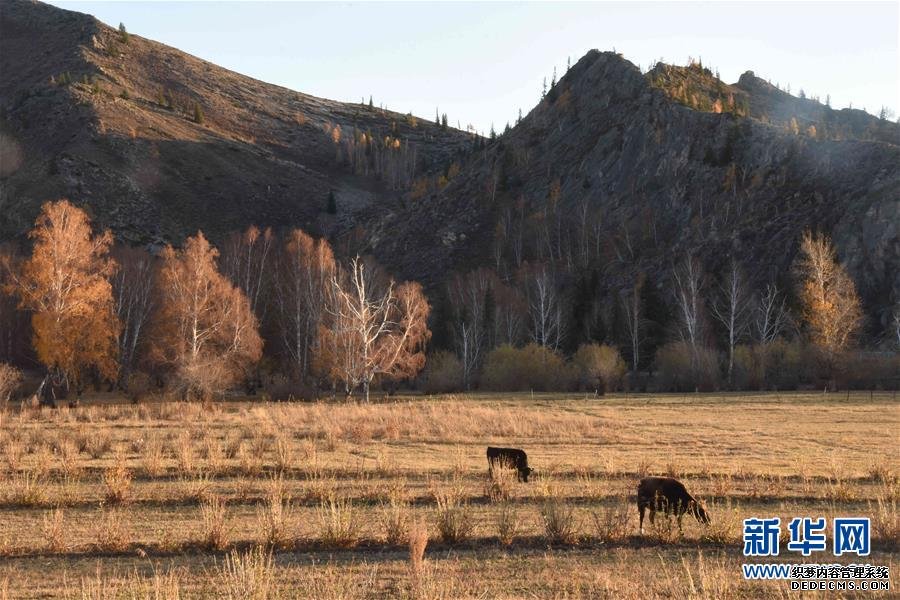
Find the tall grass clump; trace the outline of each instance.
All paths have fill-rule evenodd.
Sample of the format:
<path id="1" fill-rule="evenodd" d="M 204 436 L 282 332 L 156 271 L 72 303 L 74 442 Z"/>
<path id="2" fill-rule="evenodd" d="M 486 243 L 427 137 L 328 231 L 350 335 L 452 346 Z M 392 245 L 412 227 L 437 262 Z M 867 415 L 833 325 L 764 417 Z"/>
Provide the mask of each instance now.
<path id="1" fill-rule="evenodd" d="M 59 553 L 65 551 L 67 534 L 64 524 L 64 512 L 58 507 L 49 511 L 43 516 L 42 527 L 42 533 L 46 546 L 47 551 L 53 553 Z"/>
<path id="2" fill-rule="evenodd" d="M 117 452 L 115 464 L 104 472 L 104 482 L 106 489 L 105 499 L 108 504 L 120 504 L 125 503 L 128 499 L 132 481 L 132 474 L 126 465 L 126 461 L 124 452 Z"/>
<path id="3" fill-rule="evenodd" d="M 451 544 L 463 542 L 469 537 L 474 529 L 474 524 L 468 506 L 457 491 L 452 490 L 438 490 L 434 494 L 437 505 L 437 528 L 443 542 Z"/>
<path id="4" fill-rule="evenodd" d="M 266 547 L 276 548 L 285 546 L 288 542 L 288 523 L 293 510 L 290 503 L 286 501 L 282 484 L 280 478 L 274 480 L 262 506 L 258 507 L 258 518 L 259 526 L 262 532 L 262 542 Z"/>
<path id="5" fill-rule="evenodd" d="M 620 542 L 626 539 L 629 533 L 631 526 L 631 512 L 628 505 L 624 503 L 618 502 L 613 506 L 594 511 L 591 514 L 595 529 L 598 539 L 606 543 L 611 543 Z"/>
<path id="6" fill-rule="evenodd" d="M 573 507 L 564 501 L 557 495 L 546 498 L 540 510 L 546 540 L 551 544 L 574 544 L 578 542 L 578 524 Z"/>
<path id="7" fill-rule="evenodd" d="M 485 495 L 493 502 L 503 502 L 509 500 L 517 480 L 517 471 L 502 461 L 492 461 L 490 467 L 486 486 Z"/>
<path id="8" fill-rule="evenodd" d="M 341 548 L 345 549 L 355 547 L 359 541 L 359 522 L 352 503 L 347 499 L 337 499 L 333 498 L 321 503 L 317 511 L 320 525 L 320 541 L 324 546 L 332 548 Z"/>
<path id="9" fill-rule="evenodd" d="M 498 538 L 501 544 L 507 546 L 511 545 L 520 529 L 520 523 L 519 516 L 515 509 L 508 503 L 503 503 L 497 514 L 497 526 Z"/>
<path id="10" fill-rule="evenodd" d="M 226 556 L 222 565 L 218 567 L 218 596 L 230 600 L 266 600 L 276 597 L 277 592 L 275 584 L 275 568 L 272 552 L 260 547 L 255 547 L 248 551 L 243 553 L 234 550 Z"/>
<path id="11" fill-rule="evenodd" d="M 418 595 L 415 592 L 420 589 L 420 585 L 424 569 L 424 553 L 428 543 L 428 533 L 424 522 L 420 520 L 412 524 L 409 530 L 408 540 L 410 581 L 414 597 Z"/>
<path id="12" fill-rule="evenodd" d="M 205 549 L 216 551 L 221 551 L 226 549 L 229 543 L 228 536 L 228 528 L 226 523 L 227 513 L 225 501 L 217 496 L 213 496 L 201 504 L 200 508 L 202 524 L 202 544 Z"/>

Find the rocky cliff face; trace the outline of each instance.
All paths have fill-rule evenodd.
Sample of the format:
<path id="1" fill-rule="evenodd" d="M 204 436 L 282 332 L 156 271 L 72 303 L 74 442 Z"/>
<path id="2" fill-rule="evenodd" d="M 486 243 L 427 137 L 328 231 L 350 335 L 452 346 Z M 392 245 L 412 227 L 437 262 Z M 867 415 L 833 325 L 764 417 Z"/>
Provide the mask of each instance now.
<path id="1" fill-rule="evenodd" d="M 643 272 L 663 299 L 674 262 L 694 254 L 714 276 L 735 256 L 758 285 L 774 280 L 786 285 L 802 230 L 815 228 L 832 235 L 863 296 L 874 333 L 900 300 L 900 134 L 897 126 L 859 111 L 835 111 L 812 100 L 791 97 L 750 73 L 728 86 L 701 67 L 658 66 L 645 75 L 618 55 L 593 51 L 582 58 L 511 132 L 485 145 L 464 133 L 377 108 L 320 99 L 256 81 L 132 34 L 128 40 L 93 18 L 25 0 L 10 0 L 0 5 L 0 240 L 24 235 L 43 201 L 64 196 L 90 209 L 96 221 L 132 243 L 175 242 L 201 228 L 213 238 L 248 225 L 296 226 L 351 243 L 354 250 L 371 251 L 402 277 L 421 279 L 436 293 L 450 273 L 488 265 L 510 280 L 527 263 L 552 264 L 564 289 L 584 288 L 597 299 L 616 293 Z M 337 216 L 325 212 L 331 190 L 337 198 Z"/>
<path id="2" fill-rule="evenodd" d="M 803 229 L 820 230 L 833 236 L 840 259 L 846 262 L 865 300 L 873 331 L 885 326 L 900 296 L 900 146 L 886 141 L 849 139 L 854 130 L 876 131 L 883 140 L 900 140 L 897 126 L 856 111 L 846 119 L 834 113 L 824 117 L 843 128 L 838 140 L 791 131 L 782 124 L 791 104 L 781 101 L 775 114 L 762 118 L 774 106 L 771 89 L 757 90 L 760 81 L 745 74 L 735 92 L 748 116 L 712 110 L 690 108 L 653 83 L 657 73 L 644 74 L 618 55 L 593 51 L 580 60 L 520 124 L 477 156 L 445 190 L 382 222 L 372 235 L 373 247 L 412 277 L 428 278 L 455 268 L 487 263 L 512 273 L 524 261 L 553 261 L 575 281 L 580 271 L 596 273 L 595 294 L 613 294 L 642 271 L 664 292 L 673 263 L 689 254 L 698 255 L 709 273 L 716 275 L 733 256 L 743 263 L 756 284 L 774 280 L 789 285 L 789 272 Z M 799 118 L 807 126 L 821 125 L 807 109 Z"/>

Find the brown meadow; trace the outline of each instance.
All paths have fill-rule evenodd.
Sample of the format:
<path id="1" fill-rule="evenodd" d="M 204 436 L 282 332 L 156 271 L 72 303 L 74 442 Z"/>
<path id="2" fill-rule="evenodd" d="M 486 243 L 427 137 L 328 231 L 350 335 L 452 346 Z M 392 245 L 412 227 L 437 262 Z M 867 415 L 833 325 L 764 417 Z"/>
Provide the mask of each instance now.
<path id="1" fill-rule="evenodd" d="M 618 395 L 599 399 L 557 394 L 485 395 L 399 398 L 379 403 L 265 403 L 238 401 L 207 404 L 152 401 L 132 405 L 101 396 L 75 409 L 8 408 L 0 414 L 0 598 L 187 598 L 213 595 L 236 598 L 462 598 L 473 597 L 744 598 L 790 596 L 785 582 L 747 583 L 741 576 L 741 520 L 751 516 L 871 516 L 874 551 L 868 562 L 894 566 L 900 532 L 897 437 L 900 415 L 893 393 L 853 394 Z M 637 480 L 646 473 L 676 476 L 708 504 L 713 523 L 707 528 L 686 517 L 684 533 L 664 518 L 639 537 L 634 496 Z M 525 448 L 536 471 L 532 484 L 487 477 L 486 445 Z"/>

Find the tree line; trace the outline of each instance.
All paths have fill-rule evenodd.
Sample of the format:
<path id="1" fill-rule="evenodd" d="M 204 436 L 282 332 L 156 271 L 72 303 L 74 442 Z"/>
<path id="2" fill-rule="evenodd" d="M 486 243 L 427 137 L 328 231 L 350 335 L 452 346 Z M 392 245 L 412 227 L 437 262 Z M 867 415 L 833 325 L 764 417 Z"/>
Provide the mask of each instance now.
<path id="1" fill-rule="evenodd" d="M 115 245 L 110 232 L 94 233 L 86 213 L 66 200 L 45 203 L 30 235 L 33 244 L 30 256 L 20 257 L 8 247 L 0 255 L 6 292 L 29 315 L 34 356 L 47 372 L 41 390 L 48 398 L 71 390 L 80 395 L 88 384 L 106 382 L 128 390 L 138 373 L 148 376 L 183 398 L 210 398 L 241 384 L 253 392 L 260 383 L 264 346 L 272 347 L 267 359 L 280 361 L 276 368 L 296 380 L 316 380 L 322 385 L 343 389 L 348 396 L 360 388 L 367 400 L 372 381 L 413 377 L 424 367 L 430 306 L 418 282 L 397 283 L 371 260 L 357 257 L 343 264 L 336 260 L 329 244 L 295 228 L 281 237 L 254 227 L 229 237 L 221 253 L 200 232 L 186 240 L 181 248 L 165 247 L 156 256 L 139 249 Z M 0 314 L 10 321 L 11 310 Z"/>
<path id="2" fill-rule="evenodd" d="M 552 219 L 541 225 L 544 252 L 558 260 L 525 261 L 505 276 L 490 266 L 452 275 L 443 287 L 433 291 L 435 310 L 417 282 L 395 282 L 372 258 L 338 260 L 329 243 L 297 228 L 280 234 L 254 227 L 228 236 L 218 250 L 199 232 L 178 248 L 167 246 L 157 253 L 116 244 L 109 232 L 95 233 L 85 212 L 65 200 L 45 204 L 31 232 L 32 252 L 24 257 L 8 246 L 0 250 L 4 293 L 0 309 L 0 357 L 7 362 L 28 355 L 21 346 L 30 332 L 32 356 L 45 368 L 44 391 L 50 395 L 106 382 L 127 391 L 158 385 L 183 398 L 211 398 L 237 386 L 279 397 L 314 395 L 321 389 L 368 396 L 373 384 L 407 381 L 430 391 L 472 390 L 613 390 L 621 388 L 672 390 L 789 388 L 811 383 L 835 386 L 836 374 L 846 370 L 864 317 L 854 283 L 837 259 L 828 237 L 806 232 L 793 271 L 794 295 L 771 282 L 761 288 L 753 286 L 740 263 L 734 260 L 715 278 L 694 255 L 676 263 L 664 286 L 651 286 L 642 272 L 610 297 L 595 298 L 593 286 L 563 285 Z M 897 370 L 896 354 L 883 364 L 853 365 L 857 378 L 871 376 L 870 384 Z M 426 364 L 426 350 L 434 330 L 436 335 Z M 617 329 L 597 325 L 612 319 Z"/>

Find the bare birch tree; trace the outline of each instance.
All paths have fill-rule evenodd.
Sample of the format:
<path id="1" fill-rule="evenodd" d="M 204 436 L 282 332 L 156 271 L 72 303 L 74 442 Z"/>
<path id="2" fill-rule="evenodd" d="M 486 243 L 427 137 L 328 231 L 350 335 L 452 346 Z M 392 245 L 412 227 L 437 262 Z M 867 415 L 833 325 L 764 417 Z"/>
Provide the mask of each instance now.
<path id="1" fill-rule="evenodd" d="M 555 351 L 559 349 L 565 334 L 561 299 L 557 290 L 554 278 L 547 265 L 541 265 L 528 271 L 526 285 L 531 323 L 531 338 L 536 344 L 550 348 Z"/>
<path id="2" fill-rule="evenodd" d="M 679 334 L 682 340 L 688 343 L 695 355 L 701 340 L 701 325 L 703 300 L 701 296 L 704 283 L 702 268 L 698 260 L 692 257 L 687 257 L 674 269 L 673 274 L 674 291 L 677 310 L 677 325 Z"/>
<path id="3" fill-rule="evenodd" d="M 398 378 L 412 376 L 424 367 L 424 345 L 431 336 L 426 324 L 430 308 L 419 284 L 407 282 L 396 287 L 392 279 L 382 290 L 374 283 L 372 270 L 358 257 L 352 260 L 345 274 L 335 274 L 331 280 L 332 302 L 327 311 L 329 317 L 320 329 L 319 362 L 335 378 L 344 382 L 347 395 L 351 395 L 355 387 L 362 386 L 364 397 L 368 403 L 371 384 L 376 375 Z"/>
<path id="4" fill-rule="evenodd" d="M 712 305 L 713 314 L 726 330 L 728 349 L 728 363 L 727 374 L 729 383 L 731 383 L 734 363 L 734 354 L 735 346 L 746 331 L 749 325 L 749 318 L 750 304 L 745 279 L 736 261 L 732 260 L 725 278 L 719 285 L 719 293 Z"/>
<path id="5" fill-rule="evenodd" d="M 765 344 L 772 343 L 784 329 L 787 324 L 788 316 L 785 297 L 779 291 L 777 286 L 773 283 L 767 285 L 765 291 L 756 299 L 753 313 L 753 332 L 758 343 Z"/>
<path id="6" fill-rule="evenodd" d="M 632 358 L 632 371 L 637 372 L 640 361 L 641 331 L 643 323 L 643 309 L 641 299 L 641 295 L 645 279 L 644 273 L 640 272 L 637 277 L 634 284 L 630 290 L 626 290 L 620 295 L 620 299 L 626 318 L 626 326 L 631 344 Z"/>

